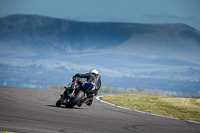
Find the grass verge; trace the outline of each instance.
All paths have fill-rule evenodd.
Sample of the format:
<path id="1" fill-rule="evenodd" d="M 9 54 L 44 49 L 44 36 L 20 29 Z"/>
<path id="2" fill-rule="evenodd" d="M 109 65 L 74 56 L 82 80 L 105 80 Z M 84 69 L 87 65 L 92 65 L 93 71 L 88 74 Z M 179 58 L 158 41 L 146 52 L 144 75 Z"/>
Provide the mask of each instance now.
<path id="1" fill-rule="evenodd" d="M 200 99 L 185 98 L 165 97 L 156 96 L 138 95 L 116 95 L 112 96 L 106 96 L 102 97 L 102 100 L 118 105 L 124 107 L 132 109 L 146 112 L 160 115 L 177 118 L 187 120 L 195 121 L 200 122 Z"/>

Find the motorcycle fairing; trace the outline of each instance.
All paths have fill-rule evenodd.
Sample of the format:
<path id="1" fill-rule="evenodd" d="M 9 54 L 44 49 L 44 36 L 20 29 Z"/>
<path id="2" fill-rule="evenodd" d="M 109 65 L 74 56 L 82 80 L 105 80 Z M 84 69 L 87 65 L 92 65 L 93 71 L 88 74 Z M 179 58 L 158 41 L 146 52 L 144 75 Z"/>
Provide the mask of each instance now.
<path id="1" fill-rule="evenodd" d="M 95 86 L 91 83 L 87 82 L 85 83 L 81 86 L 81 89 L 86 93 L 88 93 L 95 89 Z"/>

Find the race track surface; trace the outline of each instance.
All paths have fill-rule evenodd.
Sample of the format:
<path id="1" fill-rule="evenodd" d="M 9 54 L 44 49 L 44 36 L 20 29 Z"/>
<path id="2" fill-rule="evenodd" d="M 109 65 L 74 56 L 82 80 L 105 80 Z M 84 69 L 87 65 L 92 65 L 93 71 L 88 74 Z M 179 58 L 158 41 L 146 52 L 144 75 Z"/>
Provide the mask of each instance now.
<path id="1" fill-rule="evenodd" d="M 61 107 L 56 107 L 55 103 L 62 91 L 45 90 L 35 89 L 20 88 L 10 87 L 0 87 L 0 132 L 3 131 L 18 133 L 18 132 L 23 133 L 127 133 L 183 133 L 200 133 L 200 124 L 186 121 L 167 118 L 136 112 L 132 110 L 127 110 L 119 108 L 100 102 L 95 99 L 93 105 L 89 107 L 87 105 L 83 105 L 81 108 L 77 107 L 72 109 Z"/>

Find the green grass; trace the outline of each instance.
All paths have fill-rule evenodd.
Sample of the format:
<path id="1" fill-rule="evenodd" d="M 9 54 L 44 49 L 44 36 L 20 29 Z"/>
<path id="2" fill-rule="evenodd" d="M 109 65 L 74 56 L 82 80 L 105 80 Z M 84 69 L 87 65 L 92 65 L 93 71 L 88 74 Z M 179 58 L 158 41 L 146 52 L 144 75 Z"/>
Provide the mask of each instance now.
<path id="1" fill-rule="evenodd" d="M 147 112 L 160 115 L 172 117 L 181 119 L 195 121 L 200 122 L 200 99 L 184 98 L 165 97 L 157 96 L 137 95 L 115 95 L 113 96 L 105 96 L 101 99 L 103 100 L 117 105 L 136 110 Z"/>

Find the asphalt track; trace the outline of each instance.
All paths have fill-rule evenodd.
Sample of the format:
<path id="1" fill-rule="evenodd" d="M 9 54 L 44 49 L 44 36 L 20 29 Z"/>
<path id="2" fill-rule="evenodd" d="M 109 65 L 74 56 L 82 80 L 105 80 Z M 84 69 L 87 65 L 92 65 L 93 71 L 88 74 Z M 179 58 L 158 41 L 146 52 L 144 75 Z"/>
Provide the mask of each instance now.
<path id="1" fill-rule="evenodd" d="M 124 133 L 128 132 L 133 133 L 200 133 L 200 123 L 195 123 L 187 121 L 167 118 L 152 115 L 124 109 L 115 107 L 95 100 L 92 106 L 83 105 L 81 108 L 77 107 L 73 108 L 73 109 L 61 107 L 56 107 L 55 103 L 58 98 L 61 91 L 48 90 L 34 89 L 20 88 L 10 87 L 0 87 L 0 131 L 6 131 L 9 133 L 14 133 L 18 132 L 23 133 L 85 133 Z"/>

